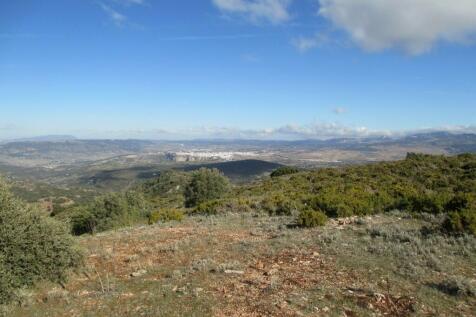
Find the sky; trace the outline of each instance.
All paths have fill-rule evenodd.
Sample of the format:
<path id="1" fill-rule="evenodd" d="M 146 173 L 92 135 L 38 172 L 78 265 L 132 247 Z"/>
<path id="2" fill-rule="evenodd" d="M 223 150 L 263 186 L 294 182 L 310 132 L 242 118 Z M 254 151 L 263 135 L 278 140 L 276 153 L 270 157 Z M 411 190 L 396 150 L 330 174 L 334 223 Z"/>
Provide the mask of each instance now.
<path id="1" fill-rule="evenodd" d="M 144 0 L 0 0 L 0 140 L 41 135 L 69 134 L 84 138 L 140 138 L 163 139 L 214 138 L 299 139 L 399 134 L 417 131 L 442 130 L 476 133 L 476 1 L 470 0 Z"/>

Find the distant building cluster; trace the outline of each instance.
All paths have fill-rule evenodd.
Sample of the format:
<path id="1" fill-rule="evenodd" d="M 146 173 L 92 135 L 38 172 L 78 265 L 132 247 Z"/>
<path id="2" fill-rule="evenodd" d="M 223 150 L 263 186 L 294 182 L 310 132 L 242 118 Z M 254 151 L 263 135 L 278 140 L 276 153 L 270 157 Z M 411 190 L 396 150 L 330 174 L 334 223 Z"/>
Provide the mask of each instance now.
<path id="1" fill-rule="evenodd" d="M 191 151 L 189 152 L 170 152 L 166 153 L 166 158 L 173 161 L 180 162 L 210 161 L 217 160 L 221 160 L 230 161 L 238 158 L 249 157 L 254 157 L 258 155 L 253 152 L 221 152 L 199 151 Z"/>

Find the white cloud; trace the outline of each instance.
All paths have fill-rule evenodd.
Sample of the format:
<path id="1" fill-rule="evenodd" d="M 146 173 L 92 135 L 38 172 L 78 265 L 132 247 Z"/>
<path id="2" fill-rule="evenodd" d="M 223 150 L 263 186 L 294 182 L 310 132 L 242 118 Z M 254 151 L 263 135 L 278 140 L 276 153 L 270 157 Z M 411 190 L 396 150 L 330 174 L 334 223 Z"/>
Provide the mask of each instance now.
<path id="1" fill-rule="evenodd" d="M 105 5 L 106 4 L 100 3 L 101 7 L 115 25 L 120 27 L 124 25 L 127 21 L 127 17 L 109 6 Z"/>
<path id="2" fill-rule="evenodd" d="M 373 131 L 366 127 L 358 127 L 346 126 L 336 123 L 317 123 L 303 126 L 299 125 L 288 125 L 274 130 L 273 133 L 280 136 L 293 139 L 323 139 L 347 137 L 349 138 L 358 137 L 365 137 L 375 135 L 386 135 L 390 132 L 382 131 Z"/>
<path id="3" fill-rule="evenodd" d="M 168 130 L 142 131 L 140 132 L 136 131 L 135 138 L 145 137 L 155 139 L 167 139 L 171 140 L 178 139 L 211 138 L 234 139 L 284 140 L 321 139 L 319 140 L 338 138 L 354 138 L 377 137 L 385 136 L 388 137 L 401 137 L 413 134 L 444 131 L 452 133 L 476 133 L 476 126 L 450 126 L 435 128 L 431 128 L 408 130 L 373 130 L 363 126 L 348 126 L 337 123 L 320 122 L 306 125 L 298 125 L 290 124 L 275 128 L 251 129 L 242 129 L 235 127 L 221 127 L 205 126 L 182 129 Z"/>
<path id="4" fill-rule="evenodd" d="M 446 131 L 450 133 L 459 134 L 465 133 L 476 134 L 476 126 L 447 126 L 432 128 L 425 128 L 409 130 L 373 130 L 363 126 L 348 126 L 337 123 L 318 122 L 306 125 L 298 125 L 290 124 L 275 128 L 251 129 L 243 129 L 235 127 L 200 126 L 187 128 L 165 129 L 132 129 L 110 130 L 75 130 L 63 131 L 33 130 L 8 124 L 0 125 L 0 141 L 9 139 L 52 134 L 70 134 L 80 138 L 91 139 L 129 139 L 174 140 L 207 139 L 230 139 L 267 140 L 301 140 L 310 139 L 321 140 L 337 138 L 354 138 L 377 137 L 402 137 L 415 134 Z"/>
<path id="5" fill-rule="evenodd" d="M 427 52 L 439 41 L 462 43 L 470 41 L 476 33 L 476 0 L 319 0 L 320 6 L 319 15 L 328 19 L 337 27 L 346 31 L 354 42 L 367 51 L 380 51 L 392 48 L 401 49 L 410 54 L 415 55 Z"/>
<path id="6" fill-rule="evenodd" d="M 292 0 L 212 0 L 215 6 L 216 6 L 222 11 L 227 13 L 244 15 L 255 22 L 262 20 L 266 20 L 274 24 L 281 23 L 290 20 L 290 14 L 288 10 Z"/>
<path id="7" fill-rule="evenodd" d="M 323 33 L 316 33 L 315 35 L 308 37 L 302 36 L 295 38 L 292 40 L 292 44 L 302 53 L 304 53 L 314 48 L 319 47 L 329 42 L 329 39 L 327 35 Z"/>
<path id="8" fill-rule="evenodd" d="M 363 137 L 367 136 L 387 134 L 387 132 L 377 131 L 373 131 L 365 127 L 356 127 L 346 126 L 336 123 L 328 123 L 322 122 L 306 125 L 296 125 L 290 124 L 276 128 L 258 129 L 244 129 L 229 127 L 203 127 L 193 128 L 185 130 L 169 131 L 171 134 L 177 133 L 199 137 L 226 138 L 264 139 L 324 139 L 342 137 Z"/>
<path id="9" fill-rule="evenodd" d="M 166 139 L 170 140 L 189 139 L 203 138 L 242 139 L 281 140 L 318 139 L 340 138 L 342 137 L 351 138 L 384 135 L 390 135 L 389 131 L 374 131 L 364 127 L 356 127 L 346 126 L 335 123 L 317 123 L 306 125 L 287 125 L 276 128 L 250 129 L 243 129 L 235 127 L 227 127 L 205 126 L 186 128 L 151 130 L 135 130 L 107 131 L 107 133 L 95 133 L 96 136 L 112 138 L 132 138 L 155 139 Z"/>

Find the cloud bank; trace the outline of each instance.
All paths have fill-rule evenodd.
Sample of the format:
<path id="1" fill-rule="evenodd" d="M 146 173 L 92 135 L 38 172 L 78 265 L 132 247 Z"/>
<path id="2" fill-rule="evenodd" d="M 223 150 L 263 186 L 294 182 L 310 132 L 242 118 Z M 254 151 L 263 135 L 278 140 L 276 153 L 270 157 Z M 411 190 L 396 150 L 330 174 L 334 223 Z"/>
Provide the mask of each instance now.
<path id="1" fill-rule="evenodd" d="M 432 128 L 424 128 L 409 130 L 376 130 L 363 126 L 348 126 L 336 123 L 319 122 L 305 125 L 289 124 L 274 128 L 262 129 L 245 129 L 234 127 L 200 126 L 188 128 L 166 129 L 159 128 L 155 129 L 132 129 L 110 130 L 71 130 L 67 131 L 49 130 L 36 131 L 9 124 L 0 124 L 0 141 L 11 139 L 45 135 L 65 134 L 87 139 L 136 139 L 169 140 L 216 139 L 232 140 L 236 139 L 251 140 L 321 140 L 343 138 L 392 137 L 396 138 L 419 133 L 444 132 L 459 134 L 467 133 L 476 134 L 476 125 L 464 126 L 447 126 Z"/>
<path id="2" fill-rule="evenodd" d="M 91 131 L 86 134 L 82 133 L 72 133 L 78 136 L 85 138 L 120 138 L 177 140 L 204 139 L 245 139 L 268 140 L 302 140 L 311 139 L 322 140 L 338 138 L 394 137 L 401 137 L 409 134 L 424 133 L 439 131 L 443 131 L 455 133 L 476 133 L 476 126 L 453 126 L 434 128 L 427 128 L 403 131 L 379 130 L 374 130 L 361 126 L 347 126 L 337 123 L 315 123 L 306 125 L 294 125 L 290 124 L 275 128 L 265 129 L 243 129 L 231 127 L 210 127 L 204 126 L 200 127 L 176 129 L 162 129 L 120 130 L 97 132 L 99 131 Z"/>
<path id="3" fill-rule="evenodd" d="M 212 0 L 214 5 L 224 13 L 243 15 L 252 21 L 256 22 L 264 20 L 271 23 L 276 24 L 290 20 L 290 14 L 288 10 L 292 0 Z"/>
<path id="4" fill-rule="evenodd" d="M 471 0 L 342 0 L 319 0 L 320 8 L 318 14 L 332 22 L 334 26 L 346 32 L 355 43 L 366 51 L 375 52 L 393 48 L 400 49 L 411 55 L 422 54 L 432 49 L 437 42 L 444 41 L 454 43 L 467 43 L 475 38 L 476 30 L 476 2 Z"/>

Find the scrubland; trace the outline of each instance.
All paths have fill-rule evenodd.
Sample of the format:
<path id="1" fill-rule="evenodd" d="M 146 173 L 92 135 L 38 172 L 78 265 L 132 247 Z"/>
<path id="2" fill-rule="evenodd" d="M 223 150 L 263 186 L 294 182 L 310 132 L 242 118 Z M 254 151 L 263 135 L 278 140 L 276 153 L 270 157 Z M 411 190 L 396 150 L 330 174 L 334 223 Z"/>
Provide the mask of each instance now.
<path id="1" fill-rule="evenodd" d="M 313 170 L 283 167 L 261 180 L 234 186 L 219 171 L 202 169 L 194 172 L 166 171 L 157 178 L 124 191 L 98 197 L 87 203 L 69 206 L 46 216 L 13 197 L 5 186 L 1 187 L 1 222 L 12 225 L 2 227 L 0 249 L 0 270 L 9 274 L 2 276 L 2 314 L 9 316 L 475 316 L 476 307 L 476 155 L 467 154 L 452 157 L 409 154 L 404 161 Z M 29 225 L 25 219 L 35 219 L 36 226 Z M 32 218 L 16 217 L 24 212 Z M 21 272 L 29 272 L 28 280 Z"/>

